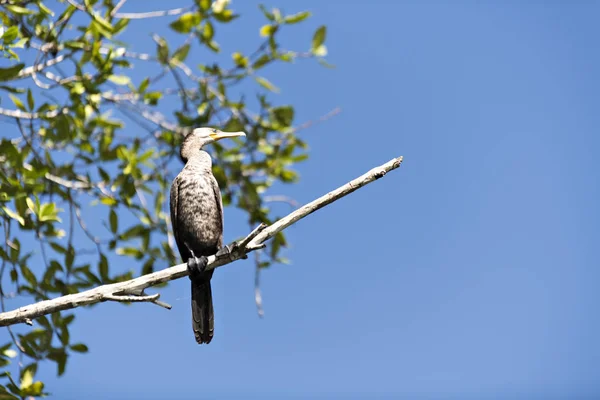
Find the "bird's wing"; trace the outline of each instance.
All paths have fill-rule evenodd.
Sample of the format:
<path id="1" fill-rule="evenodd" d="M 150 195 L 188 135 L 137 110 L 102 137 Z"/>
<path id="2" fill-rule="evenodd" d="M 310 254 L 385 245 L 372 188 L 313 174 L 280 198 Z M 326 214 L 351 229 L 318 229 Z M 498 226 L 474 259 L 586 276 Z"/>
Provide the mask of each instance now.
<path id="1" fill-rule="evenodd" d="M 224 219 L 222 199 L 220 189 L 216 180 L 212 175 L 212 184 L 213 192 L 215 196 L 215 200 L 217 207 L 217 211 L 219 215 L 220 225 L 221 223 L 220 230 L 221 234 L 219 240 L 218 247 L 221 248 L 223 247 L 223 235 Z"/>
<path id="2" fill-rule="evenodd" d="M 181 245 L 178 234 L 178 230 L 177 226 L 178 220 L 178 200 L 179 184 L 180 182 L 179 177 L 176 177 L 173 182 L 171 187 L 170 194 L 170 212 L 172 228 L 176 243 L 180 252 L 180 254 L 183 260 L 186 261 L 183 252 L 184 246 Z"/>

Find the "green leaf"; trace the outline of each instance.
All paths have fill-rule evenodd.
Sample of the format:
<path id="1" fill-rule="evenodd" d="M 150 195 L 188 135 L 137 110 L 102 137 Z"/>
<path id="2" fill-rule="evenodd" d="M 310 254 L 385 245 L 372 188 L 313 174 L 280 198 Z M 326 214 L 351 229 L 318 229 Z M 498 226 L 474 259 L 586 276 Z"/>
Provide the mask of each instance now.
<path id="1" fill-rule="evenodd" d="M 143 258 L 144 254 L 138 249 L 133 247 L 121 247 L 116 249 L 116 254 L 121 255 L 132 257 L 139 259 Z"/>
<path id="2" fill-rule="evenodd" d="M 263 13 L 266 18 L 271 21 L 274 21 L 275 19 L 274 15 L 266 9 L 266 8 L 263 4 L 259 4 L 259 7 L 260 9 Z"/>
<path id="3" fill-rule="evenodd" d="M 31 198 L 28 197 L 25 199 L 28 207 L 34 214 L 37 214 L 37 209 L 36 205 Z"/>
<path id="4" fill-rule="evenodd" d="M 35 288 L 38 284 L 36 276 L 33 273 L 25 264 L 20 264 L 21 273 L 23 276 L 31 286 Z"/>
<path id="5" fill-rule="evenodd" d="M 32 111 L 34 110 L 35 102 L 34 104 L 34 99 L 32 93 L 32 92 L 29 88 L 27 94 L 27 99 L 29 110 Z"/>
<path id="6" fill-rule="evenodd" d="M 140 224 L 132 226 L 128 229 L 122 234 L 121 233 L 120 238 L 123 240 L 129 240 L 135 237 L 137 237 L 141 236 L 147 231 L 146 227 Z"/>
<path id="7" fill-rule="evenodd" d="M 28 369 L 24 371 L 23 376 L 21 379 L 21 389 L 24 389 L 30 386 L 33 382 L 33 375 L 32 371 Z"/>
<path id="8" fill-rule="evenodd" d="M 309 155 L 305 153 L 292 157 L 291 160 L 292 162 L 297 163 L 304 161 L 307 159 L 308 159 Z"/>
<path id="9" fill-rule="evenodd" d="M 18 108 L 23 111 L 26 111 L 25 107 L 23 103 L 20 99 L 15 96 L 11 94 L 9 94 L 9 96 L 17 108 Z"/>
<path id="10" fill-rule="evenodd" d="M 39 6 L 40 11 L 47 15 L 52 16 L 56 15 L 55 14 L 52 10 L 47 7 L 46 7 L 41 1 L 37 3 L 38 8 Z"/>
<path id="11" fill-rule="evenodd" d="M 21 15 L 34 14 L 34 11 L 26 8 L 14 5 L 5 5 L 6 8 L 13 13 Z"/>
<path id="12" fill-rule="evenodd" d="M 58 212 L 61 210 L 56 208 L 56 204 L 54 203 L 46 203 L 42 205 L 41 206 L 39 216 L 40 221 L 53 221 L 62 222 L 62 220 L 58 216 Z"/>
<path id="13" fill-rule="evenodd" d="M 20 254 L 20 250 L 21 248 L 19 240 L 16 238 L 10 243 L 8 243 L 10 248 L 10 258 L 13 263 L 15 263 L 18 261 Z"/>
<path id="14" fill-rule="evenodd" d="M 109 76 L 108 80 L 118 85 L 126 85 L 130 83 L 131 82 L 131 78 L 129 76 L 123 75 L 113 75 Z"/>
<path id="15" fill-rule="evenodd" d="M 247 67 L 248 63 L 248 58 L 243 56 L 240 52 L 234 52 L 232 55 L 232 57 L 234 61 L 237 66 L 243 68 Z"/>
<path id="16" fill-rule="evenodd" d="M 289 183 L 296 182 L 298 179 L 298 174 L 295 172 L 291 170 L 284 170 L 280 175 L 282 182 Z"/>
<path id="17" fill-rule="evenodd" d="M 105 255 L 103 253 L 100 257 L 100 260 L 98 264 L 98 272 L 102 281 L 107 281 L 109 278 L 109 268 L 108 261 Z"/>
<path id="18" fill-rule="evenodd" d="M 252 65 L 252 67 L 254 70 L 258 70 L 259 69 L 268 63 L 272 61 L 272 59 L 268 54 L 264 54 L 256 60 Z"/>
<path id="19" fill-rule="evenodd" d="M 287 16 L 283 19 L 286 24 L 294 24 L 302 21 L 306 19 L 312 15 L 309 11 L 305 11 L 303 12 L 302 12 Z"/>
<path id="20" fill-rule="evenodd" d="M 93 20 L 90 26 L 91 27 L 93 32 L 97 34 L 99 34 L 107 38 L 107 39 L 111 39 L 112 37 L 112 29 L 108 30 L 103 24 L 96 20 Z"/>
<path id="21" fill-rule="evenodd" d="M 202 16 L 198 13 L 186 13 L 182 15 L 177 19 L 169 25 L 175 31 L 181 33 L 188 33 L 201 22 Z"/>
<path id="22" fill-rule="evenodd" d="M 77 343 L 70 346 L 71 350 L 81 353 L 86 353 L 88 352 L 88 348 L 85 344 L 81 343 Z"/>
<path id="23" fill-rule="evenodd" d="M 256 76 L 255 79 L 261 86 L 269 90 L 270 91 L 277 93 L 279 92 L 279 88 L 278 88 L 265 78 Z"/>
<path id="24" fill-rule="evenodd" d="M 284 127 L 288 127 L 292 125 L 293 120 L 294 116 L 294 111 L 293 107 L 289 106 L 283 106 L 281 107 L 274 108 L 270 110 L 271 116 L 272 119 L 277 122 L 280 126 Z"/>
<path id="25" fill-rule="evenodd" d="M 335 65 L 327 63 L 324 59 L 319 59 L 317 60 L 319 64 L 327 68 L 333 69 L 334 67 L 335 69 Z"/>
<path id="26" fill-rule="evenodd" d="M 326 27 L 324 26 L 320 26 L 316 31 L 313 36 L 312 42 L 312 46 L 311 50 L 314 52 L 317 49 L 324 43 L 326 36 Z"/>
<path id="27" fill-rule="evenodd" d="M 26 91 L 24 89 L 20 88 L 15 88 L 8 86 L 4 85 L 0 85 L 0 89 L 7 91 L 11 93 L 18 94 L 23 93 Z M 0 70 L 0 74 L 1 74 L 3 69 L 1 67 Z M 2 80 L 0 75 L 0 81 Z"/>
<path id="28" fill-rule="evenodd" d="M 67 357 L 67 356 L 66 352 L 62 349 L 54 349 L 48 354 L 47 358 L 52 360 L 56 362 L 57 364 L 58 375 L 60 376 L 64 374 L 66 365 Z"/>
<path id="29" fill-rule="evenodd" d="M 11 26 L 11 27 L 7 29 L 1 37 L 4 43 L 5 44 L 9 44 L 13 42 L 17 37 L 19 33 L 19 30 L 17 26 Z"/>
<path id="30" fill-rule="evenodd" d="M 14 211 L 13 211 L 7 207 L 2 207 L 3 211 L 10 217 L 16 220 L 23 226 L 25 225 L 25 222 L 24 218 Z"/>
<path id="31" fill-rule="evenodd" d="M 198 0 L 196 1 L 202 11 L 207 11 L 211 6 L 211 0 Z"/>
<path id="32" fill-rule="evenodd" d="M 35 397 L 42 395 L 43 390 L 44 386 L 44 383 L 40 381 L 37 381 L 26 387 L 22 388 L 21 393 L 21 395 L 30 398 L 34 398 L 31 396 L 37 396 Z"/>
<path id="33" fill-rule="evenodd" d="M 214 28 L 212 24 L 208 21 L 207 21 L 204 26 L 204 28 L 202 32 L 202 38 L 206 41 L 211 41 L 214 36 Z"/>
<path id="34" fill-rule="evenodd" d="M 232 10 L 228 9 L 227 9 L 217 13 L 216 11 L 214 14 L 215 19 L 221 22 L 227 23 L 238 17 L 238 15 L 235 15 Z"/>
<path id="35" fill-rule="evenodd" d="M 294 59 L 296 55 L 296 53 L 289 51 L 288 52 L 280 53 L 278 55 L 278 59 L 283 61 L 286 62 L 292 62 Z"/>
<path id="36" fill-rule="evenodd" d="M 259 32 L 261 37 L 267 37 L 271 36 L 277 31 L 278 27 L 277 25 L 272 25 L 269 24 L 262 26 Z"/>
<path id="37" fill-rule="evenodd" d="M 7 357 L 11 358 L 15 358 L 18 354 L 14 349 L 9 349 L 11 348 L 4 350 L 3 354 Z"/>
<path id="38" fill-rule="evenodd" d="M 118 204 L 117 200 L 111 197 L 102 197 L 100 200 L 101 203 L 109 206 L 113 206 Z"/>
<path id="39" fill-rule="evenodd" d="M 172 59 L 178 62 L 184 62 L 188 55 L 191 45 L 188 43 L 183 45 L 174 52 L 172 56 Z"/>
<path id="40" fill-rule="evenodd" d="M 143 93 L 146 91 L 150 83 L 150 81 L 149 77 L 146 77 L 140 84 L 139 89 L 138 87 L 138 92 Z"/>
<path id="41" fill-rule="evenodd" d="M 73 265 L 75 257 L 75 251 L 73 247 L 71 246 L 70 245 L 65 255 L 65 265 L 67 269 L 67 271 L 70 271 Z"/>
<path id="42" fill-rule="evenodd" d="M 144 264 L 142 268 L 141 275 L 145 275 L 154 272 L 154 259 L 150 258 L 144 263 Z"/>
<path id="43" fill-rule="evenodd" d="M 57 252 L 61 254 L 65 254 L 67 250 L 62 246 L 55 242 L 50 242 L 50 246 Z"/>
<path id="44" fill-rule="evenodd" d="M 210 40 L 212 41 L 207 42 L 206 45 L 208 48 L 217 53 L 220 51 L 220 48 L 217 42 Z"/>
<path id="45" fill-rule="evenodd" d="M 149 92 L 144 95 L 144 103 L 152 105 L 156 105 L 158 102 L 162 97 L 162 92 L 158 91 L 154 91 L 156 92 Z"/>
<path id="46" fill-rule="evenodd" d="M 327 49 L 326 45 L 323 44 L 321 45 L 315 49 L 312 50 L 313 54 L 317 56 L 323 57 L 327 55 Z"/>
<path id="47" fill-rule="evenodd" d="M 51 260 L 50 264 L 46 271 L 45 272 L 42 280 L 46 283 L 50 282 L 55 276 L 56 272 L 60 271 L 64 271 L 61 265 L 55 260 Z"/>
<path id="48" fill-rule="evenodd" d="M 110 212 L 109 218 L 110 224 L 110 228 L 112 233 L 116 233 L 118 229 L 118 221 L 116 211 L 115 213 L 114 209 L 111 209 Z"/>
<path id="49" fill-rule="evenodd" d="M 168 55 L 169 51 L 167 43 L 163 38 L 158 37 L 157 39 L 156 37 L 157 45 L 157 56 L 160 62 L 164 64 L 168 64 Z"/>
<path id="50" fill-rule="evenodd" d="M 110 22 L 95 12 L 91 14 L 93 18 L 104 30 L 108 31 L 109 35 L 113 33 L 114 29 Z"/>

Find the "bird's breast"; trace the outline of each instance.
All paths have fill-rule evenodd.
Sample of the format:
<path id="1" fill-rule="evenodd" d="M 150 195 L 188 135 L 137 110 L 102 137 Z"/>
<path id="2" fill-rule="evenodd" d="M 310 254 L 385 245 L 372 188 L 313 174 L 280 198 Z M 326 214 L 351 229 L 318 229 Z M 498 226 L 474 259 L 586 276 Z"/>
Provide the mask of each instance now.
<path id="1" fill-rule="evenodd" d="M 219 197 L 218 187 L 213 187 L 213 182 L 209 179 L 199 176 L 194 176 L 190 177 L 184 177 L 179 181 L 177 224 L 181 239 L 196 253 L 200 253 L 205 249 L 209 249 L 212 251 L 220 246 L 223 231 L 222 220 L 222 215 Z M 195 254 L 196 256 L 209 254 Z"/>

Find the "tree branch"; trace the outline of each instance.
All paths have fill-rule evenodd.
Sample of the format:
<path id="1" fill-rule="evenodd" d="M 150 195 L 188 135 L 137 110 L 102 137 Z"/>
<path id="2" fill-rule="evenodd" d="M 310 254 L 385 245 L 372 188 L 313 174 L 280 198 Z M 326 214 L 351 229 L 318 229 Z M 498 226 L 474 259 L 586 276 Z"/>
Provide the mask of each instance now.
<path id="1" fill-rule="evenodd" d="M 39 72 L 46 68 L 57 64 L 63 61 L 72 55 L 71 53 L 67 54 L 60 55 L 43 63 L 34 65 L 23 69 L 20 71 L 15 79 L 25 78 L 37 72 Z"/>
<path id="2" fill-rule="evenodd" d="M 126 281 L 102 286 L 76 294 L 72 294 L 22 307 L 12 311 L 0 313 L 0 326 L 7 326 L 19 323 L 27 323 L 38 317 L 60 311 L 110 300 L 115 301 L 120 296 L 127 301 L 133 301 L 131 296 L 143 296 L 139 301 L 156 301 L 156 297 L 149 297 L 143 293 L 144 289 L 157 284 L 180 278 L 188 275 L 187 264 L 183 263 L 169 268 Z M 269 226 L 262 225 L 255 229 L 244 239 L 229 246 L 230 252 L 224 255 L 208 257 L 207 270 L 211 270 L 242 258 L 246 258 L 247 253 L 265 246 L 264 242 L 294 223 L 327 205 L 382 177 L 388 172 L 397 168 L 401 165 L 403 157 L 395 158 L 315 200 L 303 206 Z"/>
<path id="3" fill-rule="evenodd" d="M 182 7 L 184 8 L 179 8 L 167 10 L 156 11 L 136 13 L 116 13 L 112 14 L 115 18 L 130 19 L 138 19 L 153 18 L 157 17 L 178 15 L 193 8 L 191 7 Z"/>
<path id="4" fill-rule="evenodd" d="M 55 117 L 60 114 L 65 114 L 69 112 L 69 109 L 65 107 L 61 109 L 58 109 L 51 111 L 43 113 L 34 112 L 32 113 L 19 110 L 13 110 L 5 109 L 0 107 L 0 115 L 16 118 L 27 119 L 34 119 L 45 118 L 50 119 Z"/>

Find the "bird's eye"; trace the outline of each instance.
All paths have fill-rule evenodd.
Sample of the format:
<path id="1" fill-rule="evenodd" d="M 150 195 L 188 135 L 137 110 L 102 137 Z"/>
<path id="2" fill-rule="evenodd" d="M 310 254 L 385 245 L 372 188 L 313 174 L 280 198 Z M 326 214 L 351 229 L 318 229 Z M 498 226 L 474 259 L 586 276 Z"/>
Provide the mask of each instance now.
<path id="1" fill-rule="evenodd" d="M 213 133 L 217 133 L 217 130 L 215 129 L 212 130 Z"/>

